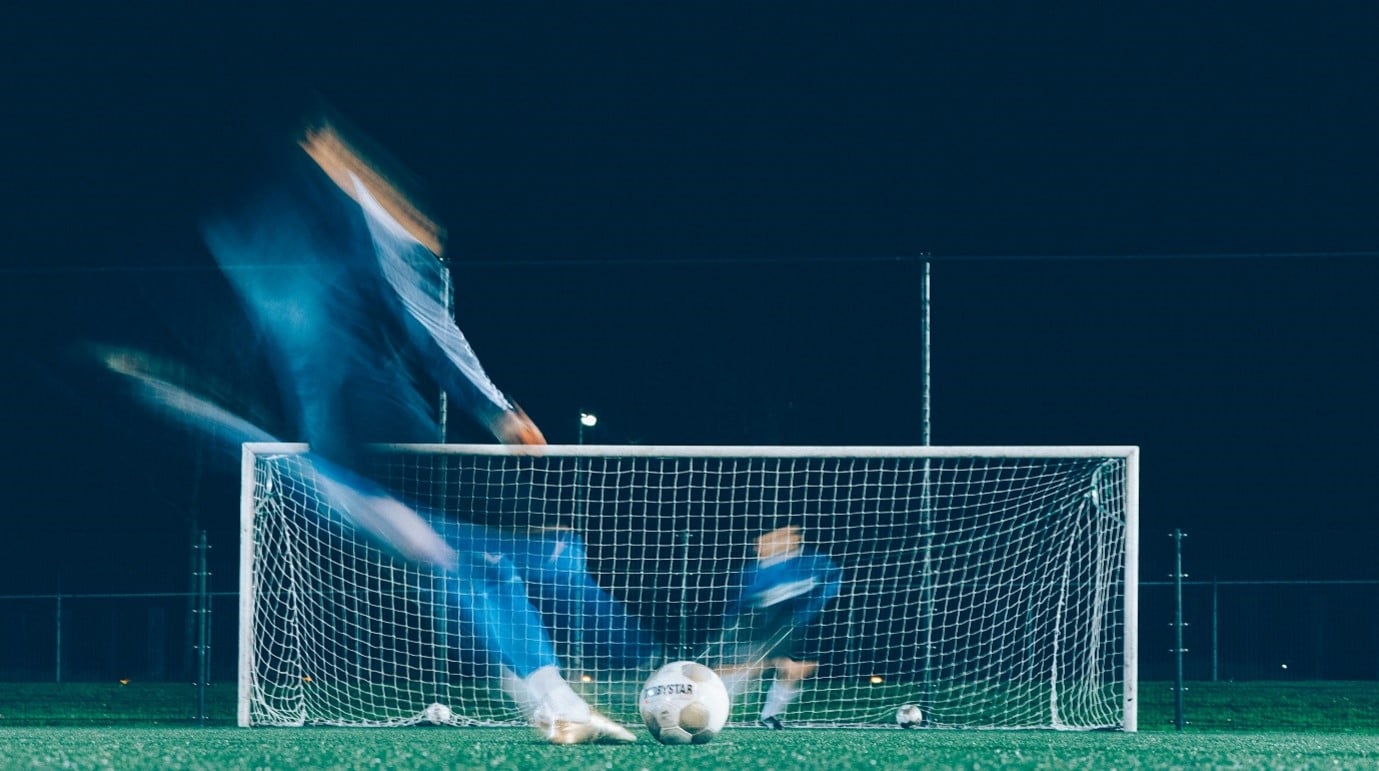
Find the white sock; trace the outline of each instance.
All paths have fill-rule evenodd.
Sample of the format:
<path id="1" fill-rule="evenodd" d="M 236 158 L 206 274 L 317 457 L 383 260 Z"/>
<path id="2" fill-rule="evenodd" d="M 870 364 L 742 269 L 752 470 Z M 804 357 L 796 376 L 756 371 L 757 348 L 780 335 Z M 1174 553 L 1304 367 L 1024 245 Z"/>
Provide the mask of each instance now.
<path id="1" fill-rule="evenodd" d="M 797 697 L 801 690 L 800 682 L 796 680 L 786 681 L 777 679 L 772 684 L 767 694 L 761 715 L 762 719 L 774 717 L 784 713 L 791 702 Z"/>
<path id="2" fill-rule="evenodd" d="M 527 676 L 524 681 L 535 705 L 533 716 L 539 723 L 549 719 L 563 719 L 578 722 L 587 722 L 590 717 L 590 706 L 569 686 L 556 665 L 547 665 Z"/>
<path id="3" fill-rule="evenodd" d="M 513 670 L 506 666 L 501 667 L 500 681 L 502 689 L 516 704 L 525 718 L 530 721 L 534 719 L 539 700 L 526 680 L 519 677 Z"/>
<path id="4" fill-rule="evenodd" d="M 734 700 L 746 692 L 754 681 L 761 673 L 761 668 L 757 666 L 744 666 L 720 675 L 730 698 Z"/>

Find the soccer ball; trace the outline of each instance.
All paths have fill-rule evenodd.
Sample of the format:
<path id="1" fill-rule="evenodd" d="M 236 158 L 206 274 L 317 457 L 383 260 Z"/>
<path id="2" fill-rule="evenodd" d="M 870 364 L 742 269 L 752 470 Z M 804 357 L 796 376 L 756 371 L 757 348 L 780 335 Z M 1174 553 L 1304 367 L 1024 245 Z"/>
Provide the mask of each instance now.
<path id="1" fill-rule="evenodd" d="M 451 721 L 453 714 L 451 708 L 439 703 L 432 703 L 423 711 L 423 718 L 428 722 L 434 725 L 440 725 L 447 724 Z"/>
<path id="2" fill-rule="evenodd" d="M 921 709 L 916 704 L 904 704 L 897 710 L 896 717 L 896 721 L 899 727 L 903 729 L 907 729 L 919 727 L 923 721 L 923 717 Z"/>
<path id="3" fill-rule="evenodd" d="M 692 661 L 677 661 L 664 665 L 647 680 L 641 691 L 638 703 L 640 714 L 651 735 L 663 744 L 703 744 L 712 740 L 725 726 L 730 710 L 730 701 L 725 685 L 716 673 L 706 666 Z"/>

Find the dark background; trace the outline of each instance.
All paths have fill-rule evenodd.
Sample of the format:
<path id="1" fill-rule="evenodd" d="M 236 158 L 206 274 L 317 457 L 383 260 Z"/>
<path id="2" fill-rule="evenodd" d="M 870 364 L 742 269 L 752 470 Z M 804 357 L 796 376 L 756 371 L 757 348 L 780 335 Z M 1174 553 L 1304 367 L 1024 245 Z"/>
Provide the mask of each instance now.
<path id="1" fill-rule="evenodd" d="M 933 443 L 1141 445 L 1144 578 L 1166 578 L 1171 529 L 1185 529 L 1193 575 L 1244 578 L 1373 578 L 1379 257 L 1379 68 L 1374 66 L 1379 8 L 1372 3 L 1268 4 L 766 3 L 286 3 L 20 4 L 1 24 L 5 246 L 0 288 L 6 393 L 0 592 L 178 589 L 188 580 L 192 534 L 206 528 L 228 589 L 237 545 L 237 462 L 143 413 L 69 358 L 74 345 L 95 340 L 157 351 L 236 384 L 261 382 L 257 346 L 197 236 L 195 218 L 239 174 L 254 142 L 317 98 L 329 102 L 419 176 L 448 232 L 459 320 L 493 377 L 560 443 L 574 443 L 581 409 L 599 413 L 590 443 L 919 444 L 922 440 L 922 264 L 932 261 Z M 482 438 L 456 419 L 451 439 Z"/>

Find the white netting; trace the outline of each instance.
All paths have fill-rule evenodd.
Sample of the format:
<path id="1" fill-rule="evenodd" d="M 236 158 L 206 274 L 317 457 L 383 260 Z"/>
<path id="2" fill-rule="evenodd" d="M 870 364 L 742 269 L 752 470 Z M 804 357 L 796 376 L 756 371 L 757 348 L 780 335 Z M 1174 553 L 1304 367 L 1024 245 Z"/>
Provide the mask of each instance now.
<path id="1" fill-rule="evenodd" d="M 546 619 L 568 677 L 577 690 L 618 720 L 635 723 L 635 689 L 655 665 L 674 658 L 702 657 L 723 632 L 725 607 L 761 533 L 786 524 L 798 527 L 811 549 L 842 569 L 840 591 L 795 639 L 794 657 L 820 664 L 787 716 L 792 725 L 841 726 L 893 725 L 898 705 L 917 702 L 935 727 L 1030 728 L 1134 727 L 1133 696 L 1133 572 L 1135 453 L 1134 448 L 548 448 L 538 458 L 497 447 L 381 447 L 375 474 L 421 510 L 503 527 L 564 526 L 582 534 L 590 576 L 648 630 L 656 655 L 638 668 L 609 669 L 588 647 L 574 608 Z M 520 715 L 496 686 L 498 657 L 469 629 L 438 571 L 396 559 L 347 528 L 320 498 L 299 447 L 249 445 L 246 468 L 240 722 L 259 725 L 416 723 L 433 702 L 450 707 L 455 723 L 520 724 Z M 754 721 L 765 684 L 736 700 L 733 722 Z"/>

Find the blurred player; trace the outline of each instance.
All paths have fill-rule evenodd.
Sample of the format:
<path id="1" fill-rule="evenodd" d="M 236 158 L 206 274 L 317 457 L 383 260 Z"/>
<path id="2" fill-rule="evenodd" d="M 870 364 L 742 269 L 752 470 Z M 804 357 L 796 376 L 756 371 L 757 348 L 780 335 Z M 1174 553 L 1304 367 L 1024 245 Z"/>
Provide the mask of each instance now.
<path id="1" fill-rule="evenodd" d="M 756 539 L 753 558 L 743 570 L 726 606 L 723 636 L 712 655 L 731 698 L 736 699 L 768 672 L 773 675 L 758 722 L 773 729 L 784 728 L 780 717 L 801 692 L 802 682 L 816 671 L 818 663 L 793 658 L 805 628 L 840 591 L 842 571 L 830 558 L 805 546 L 800 528 L 791 525 L 773 529 Z"/>
<path id="2" fill-rule="evenodd" d="M 439 298 L 441 231 L 331 121 L 308 127 L 297 144 L 280 148 L 270 162 L 269 184 L 256 184 L 204 223 L 205 240 L 268 345 L 276 381 L 328 496 L 346 520 L 404 557 L 437 566 L 449 573 L 448 589 L 487 647 L 499 654 L 518 705 L 549 741 L 561 744 L 634 741 L 633 734 L 599 714 L 571 689 L 561 673 L 553 644 L 527 594 L 527 584 L 552 585 L 601 609 L 609 619 L 621 619 L 620 608 L 584 571 L 582 546 L 573 532 L 527 534 L 424 514 L 365 475 L 368 443 L 435 442 L 434 385 L 503 443 L 533 445 L 546 443 L 535 423 L 493 384 Z M 620 633 L 613 620 L 600 622 Z"/>

